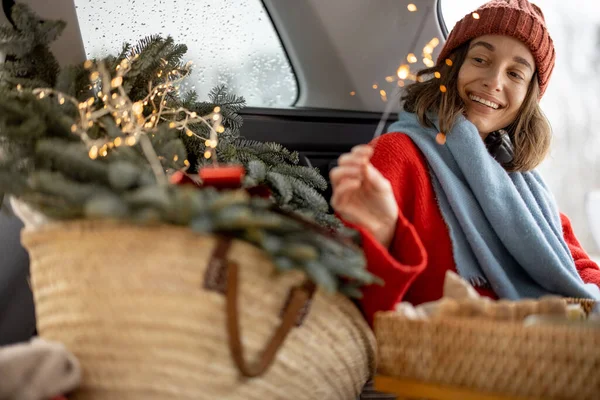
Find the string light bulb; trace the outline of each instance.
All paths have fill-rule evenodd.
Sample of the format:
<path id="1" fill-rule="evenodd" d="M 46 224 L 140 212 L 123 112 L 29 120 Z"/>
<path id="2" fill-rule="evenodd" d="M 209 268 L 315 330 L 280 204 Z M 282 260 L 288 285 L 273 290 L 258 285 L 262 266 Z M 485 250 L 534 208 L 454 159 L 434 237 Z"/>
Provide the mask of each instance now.
<path id="1" fill-rule="evenodd" d="M 215 106 L 212 114 L 201 116 L 180 106 L 172 107 L 168 102 L 167 94 L 179 90 L 179 83 L 190 73 L 189 69 L 179 68 L 167 72 L 160 84 L 155 86 L 150 81 L 148 92 L 145 98 L 134 102 L 130 99 L 123 85 L 126 73 L 131 69 L 131 62 L 139 58 L 139 54 L 135 54 L 129 59 L 122 59 L 115 72 L 110 73 L 102 63 L 96 65 L 89 59 L 83 65 L 89 72 L 89 77 L 93 85 L 89 85 L 87 89 L 94 90 L 96 94 L 81 102 L 77 99 L 54 89 L 35 89 L 33 94 L 41 98 L 55 96 L 61 105 L 69 102 L 76 106 L 80 120 L 71 126 L 72 133 L 80 137 L 87 147 L 89 158 L 94 159 L 107 156 L 110 150 L 121 145 L 133 146 L 139 143 L 141 149 L 148 160 L 158 181 L 169 183 L 161 161 L 167 157 L 158 156 L 149 137 L 154 137 L 161 132 L 156 127 L 164 121 L 170 128 L 181 130 L 189 136 L 202 137 L 189 129 L 188 124 L 203 123 L 211 129 L 207 144 L 206 158 L 211 158 L 218 143 L 217 134 L 225 131 L 222 121 L 221 107 Z M 111 116 L 125 137 L 91 139 L 86 132 L 96 124 L 104 129 L 103 117 Z M 144 115 L 148 105 L 153 108 L 150 115 Z M 175 162 L 179 161 L 179 155 L 170 155 Z M 189 160 L 183 160 L 186 168 L 190 166 Z M 187 115 L 185 119 L 178 118 L 182 113 Z M 166 67 L 169 63 L 165 60 L 161 60 Z M 154 100 L 158 96 L 158 107 Z M 186 68 L 192 64 L 187 62 Z M 100 105 L 97 100 L 103 100 Z"/>
<path id="2" fill-rule="evenodd" d="M 120 76 L 118 76 L 111 80 L 111 87 L 113 88 L 117 88 L 121 86 L 123 81 L 123 78 Z"/>
<path id="3" fill-rule="evenodd" d="M 142 102 L 140 101 L 136 102 L 132 105 L 132 110 L 135 115 L 141 115 L 143 112 L 144 107 Z"/>
<path id="4" fill-rule="evenodd" d="M 408 65 L 404 64 L 400 66 L 397 71 L 397 75 L 399 79 L 406 79 L 410 73 L 410 68 Z"/>
<path id="5" fill-rule="evenodd" d="M 98 147 L 94 145 L 94 146 L 91 147 L 88 153 L 90 159 L 94 160 L 95 159 L 98 157 Z"/>
<path id="6" fill-rule="evenodd" d="M 387 94 L 385 90 L 380 90 L 380 93 L 381 99 L 383 102 L 387 102 L 388 98 L 387 100 Z"/>

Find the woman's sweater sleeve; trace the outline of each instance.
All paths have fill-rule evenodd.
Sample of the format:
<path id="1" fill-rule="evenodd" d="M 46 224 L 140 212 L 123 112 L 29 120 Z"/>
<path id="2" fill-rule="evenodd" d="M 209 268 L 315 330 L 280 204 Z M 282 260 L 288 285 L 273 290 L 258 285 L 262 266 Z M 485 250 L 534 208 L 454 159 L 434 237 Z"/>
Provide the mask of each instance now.
<path id="1" fill-rule="evenodd" d="M 575 235 L 570 222 L 567 216 L 561 213 L 560 215 L 562 224 L 564 238 L 570 250 L 579 274 L 585 283 L 594 283 L 600 287 L 600 269 L 594 261 L 590 259 L 588 255 L 582 247 Z"/>
<path id="2" fill-rule="evenodd" d="M 350 225 L 361 233 L 364 252 L 366 257 L 368 270 L 379 277 L 384 281 L 383 286 L 377 285 L 372 285 L 363 289 L 362 307 L 368 322 L 372 323 L 374 315 L 377 311 L 383 311 L 392 310 L 396 304 L 400 301 L 416 278 L 425 268 L 427 264 L 427 255 L 424 247 L 415 228 L 405 216 L 399 205 L 399 217 L 395 231 L 395 235 L 388 250 L 374 238 L 372 234 L 362 227 Z M 402 196 L 414 196 L 414 192 L 411 186 L 412 179 L 406 179 L 405 174 L 410 174 L 410 163 L 409 157 L 404 157 L 400 143 L 394 140 L 392 135 L 388 133 L 372 144 L 377 148 L 370 162 L 391 182 L 397 200 Z"/>

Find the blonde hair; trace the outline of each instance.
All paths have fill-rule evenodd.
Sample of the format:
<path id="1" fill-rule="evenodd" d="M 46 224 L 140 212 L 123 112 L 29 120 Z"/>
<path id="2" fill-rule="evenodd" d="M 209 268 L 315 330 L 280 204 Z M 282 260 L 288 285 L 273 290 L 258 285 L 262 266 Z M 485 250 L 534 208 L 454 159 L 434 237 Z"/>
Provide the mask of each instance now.
<path id="1" fill-rule="evenodd" d="M 409 86 L 402 98 L 405 111 L 415 113 L 423 126 L 435 128 L 434 124 L 427 118 L 427 113 L 432 112 L 438 115 L 440 132 L 449 133 L 458 116 L 464 113 L 464 104 L 458 93 L 458 76 L 460 68 L 465 60 L 469 49 L 469 41 L 460 46 L 451 53 L 448 59 L 443 61 L 440 65 L 422 70 L 417 75 L 417 81 Z M 515 121 L 505 128 L 511 139 L 514 149 L 514 159 L 509 165 L 505 165 L 505 169 L 510 172 L 522 172 L 532 170 L 542 162 L 550 150 L 552 133 L 550 124 L 540 108 L 538 100 L 540 91 L 537 73 L 532 77 L 527 94 Z M 445 93 L 440 90 L 441 84 L 446 87 Z"/>

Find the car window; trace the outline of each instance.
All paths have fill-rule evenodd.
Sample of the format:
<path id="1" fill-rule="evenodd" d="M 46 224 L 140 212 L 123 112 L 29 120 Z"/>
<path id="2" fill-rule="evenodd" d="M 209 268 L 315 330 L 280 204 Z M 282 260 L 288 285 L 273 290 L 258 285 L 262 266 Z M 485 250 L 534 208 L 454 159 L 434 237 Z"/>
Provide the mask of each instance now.
<path id="1" fill-rule="evenodd" d="M 555 195 L 560 208 L 571 218 L 579 239 L 583 242 L 584 247 L 590 251 L 600 254 L 590 232 L 584 205 L 586 194 L 592 190 L 600 187 L 600 78 L 600 2 L 584 0 L 538 0 L 533 2 L 543 10 L 549 31 L 553 39 L 557 55 L 556 64 L 548 89 L 541 102 L 541 106 L 552 126 L 554 138 L 550 157 L 543 163 L 540 169 Z M 459 19 L 485 2 L 481 0 L 440 0 L 443 20 L 449 31 Z"/>
<path id="2" fill-rule="evenodd" d="M 76 9 L 87 58 L 106 56 L 110 54 L 118 54 L 124 42 L 135 43 L 141 38 L 156 34 L 172 36 L 177 43 L 182 43 L 188 46 L 186 61 L 193 61 L 195 68 L 187 84 L 189 89 L 195 90 L 202 98 L 206 98 L 211 88 L 225 83 L 231 92 L 244 96 L 249 106 L 266 107 L 287 107 L 293 105 L 298 96 L 298 86 L 291 66 L 271 21 L 260 0 L 169 0 L 112 0 L 108 3 L 86 0 L 75 0 Z"/>

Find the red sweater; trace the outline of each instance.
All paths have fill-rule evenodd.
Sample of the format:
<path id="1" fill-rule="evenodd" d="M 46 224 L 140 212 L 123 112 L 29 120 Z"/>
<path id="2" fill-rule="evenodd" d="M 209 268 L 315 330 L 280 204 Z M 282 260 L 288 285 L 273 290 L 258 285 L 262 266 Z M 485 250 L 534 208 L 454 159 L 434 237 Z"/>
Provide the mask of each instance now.
<path id="1" fill-rule="evenodd" d="M 362 306 L 368 320 L 371 324 L 376 311 L 392 310 L 399 301 L 408 301 L 414 305 L 439 299 L 442 295 L 444 278 L 447 270 L 456 272 L 450 236 L 436 201 L 435 193 L 430 180 L 428 165 L 422 153 L 409 137 L 400 133 L 387 133 L 372 144 L 377 147 L 370 162 L 391 182 L 399 208 L 399 218 L 394 237 L 389 249 L 384 248 L 367 230 L 355 226 L 361 233 L 369 271 L 385 280 L 385 286 L 372 285 L 363 290 Z M 600 270 L 597 264 L 593 262 L 582 248 L 574 234 L 568 218 L 561 214 L 564 237 L 574 258 L 576 267 L 584 282 L 600 285 Z M 498 297 L 490 289 L 478 288 L 479 293 L 494 298 Z"/>

